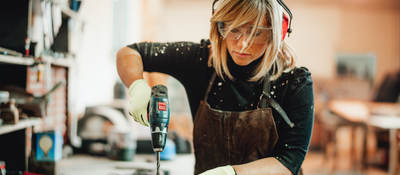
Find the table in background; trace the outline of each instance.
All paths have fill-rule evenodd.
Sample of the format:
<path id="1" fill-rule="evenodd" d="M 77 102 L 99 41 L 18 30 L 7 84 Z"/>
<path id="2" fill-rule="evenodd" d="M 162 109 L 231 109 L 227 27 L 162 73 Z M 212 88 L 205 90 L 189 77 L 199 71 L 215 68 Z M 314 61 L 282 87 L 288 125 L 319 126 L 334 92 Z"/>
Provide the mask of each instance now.
<path id="1" fill-rule="evenodd" d="M 382 129 L 389 130 L 389 142 L 390 146 L 389 155 L 389 175 L 398 175 L 400 167 L 399 156 L 399 143 L 400 141 L 396 138 L 396 134 L 400 131 L 400 103 L 394 103 L 372 102 L 368 101 L 348 100 L 332 100 L 329 104 L 329 110 L 338 116 L 344 119 L 349 122 L 359 124 L 364 124 L 367 126 L 377 127 Z M 364 133 L 365 135 L 368 133 Z"/>

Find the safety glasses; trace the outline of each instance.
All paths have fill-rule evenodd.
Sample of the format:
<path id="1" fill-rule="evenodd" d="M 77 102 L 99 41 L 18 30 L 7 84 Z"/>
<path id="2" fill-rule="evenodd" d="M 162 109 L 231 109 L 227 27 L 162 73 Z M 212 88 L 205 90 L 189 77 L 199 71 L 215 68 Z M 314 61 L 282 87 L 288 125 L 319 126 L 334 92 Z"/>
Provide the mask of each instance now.
<path id="1" fill-rule="evenodd" d="M 260 44 L 268 42 L 270 40 L 271 32 L 272 28 L 268 27 L 262 27 L 260 26 L 255 29 L 254 34 L 252 37 L 253 25 L 247 25 L 235 28 L 233 28 L 228 24 L 224 22 L 217 22 L 218 31 L 221 36 L 226 39 L 237 40 L 238 40 L 243 37 L 245 37 L 243 41 L 247 42 L 248 40 L 249 42 L 249 36 L 254 38 L 253 43 L 256 44 Z"/>

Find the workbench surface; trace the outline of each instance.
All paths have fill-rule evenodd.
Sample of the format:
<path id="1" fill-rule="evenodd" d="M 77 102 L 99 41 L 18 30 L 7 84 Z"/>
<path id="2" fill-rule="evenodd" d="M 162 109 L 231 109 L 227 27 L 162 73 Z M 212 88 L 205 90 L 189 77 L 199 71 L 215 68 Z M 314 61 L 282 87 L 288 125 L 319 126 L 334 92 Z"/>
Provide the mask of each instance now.
<path id="1" fill-rule="evenodd" d="M 57 165 L 57 174 L 68 175 L 86 175 L 90 174 L 103 175 L 133 175 L 137 168 L 155 168 L 155 156 L 151 155 L 143 154 L 137 154 L 132 161 L 118 161 L 112 160 L 106 157 L 98 157 L 87 155 L 75 155 L 67 158 L 63 158 Z M 183 154 L 179 155 L 170 161 L 161 161 L 161 170 L 169 170 L 169 175 L 184 175 L 193 174 L 194 170 L 194 154 Z"/>

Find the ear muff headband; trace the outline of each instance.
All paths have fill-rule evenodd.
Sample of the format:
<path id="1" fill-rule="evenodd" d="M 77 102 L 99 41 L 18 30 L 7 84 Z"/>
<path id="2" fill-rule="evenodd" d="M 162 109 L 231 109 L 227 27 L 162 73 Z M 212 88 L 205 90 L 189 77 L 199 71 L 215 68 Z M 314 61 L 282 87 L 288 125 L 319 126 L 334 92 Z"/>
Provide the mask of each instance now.
<path id="1" fill-rule="evenodd" d="M 286 14 L 283 14 L 283 25 L 282 23 L 283 31 L 283 36 L 282 40 L 284 40 L 287 32 L 288 34 L 288 38 L 292 32 L 292 30 L 291 23 L 293 19 L 293 15 L 290 10 L 283 1 L 284 0 L 277 0 L 277 1 L 285 10 L 289 15 L 290 19 L 290 22 Z"/>
<path id="2" fill-rule="evenodd" d="M 292 30 L 291 23 L 293 19 L 293 16 L 290 10 L 282 0 L 277 0 L 277 1 L 284 9 L 289 15 L 289 18 L 288 17 L 284 12 L 283 16 L 282 31 L 282 40 L 284 40 L 286 36 L 287 33 L 289 37 L 292 32 Z M 214 9 L 214 7 L 216 3 L 218 0 L 214 0 L 213 4 L 212 5 L 212 14 L 214 14 L 215 7 Z M 289 19 L 290 18 L 290 21 Z"/>

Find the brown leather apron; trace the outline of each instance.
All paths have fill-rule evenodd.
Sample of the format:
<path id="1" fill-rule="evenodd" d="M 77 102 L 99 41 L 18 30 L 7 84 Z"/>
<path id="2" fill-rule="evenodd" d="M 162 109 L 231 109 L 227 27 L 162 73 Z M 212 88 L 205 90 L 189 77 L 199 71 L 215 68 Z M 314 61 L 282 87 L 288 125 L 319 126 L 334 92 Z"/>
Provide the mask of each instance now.
<path id="1" fill-rule="evenodd" d="M 207 170 L 226 165 L 236 165 L 246 163 L 271 156 L 271 154 L 278 140 L 277 130 L 271 108 L 267 106 L 262 97 L 260 97 L 260 103 L 257 109 L 253 110 L 237 112 L 231 111 L 224 111 L 212 109 L 207 102 L 208 95 L 215 78 L 216 74 L 214 73 L 211 79 L 203 101 L 201 101 L 195 117 L 194 126 L 194 148 L 196 161 L 195 166 L 195 174 L 199 174 Z M 269 92 L 269 83 L 266 76 L 263 92 Z"/>

